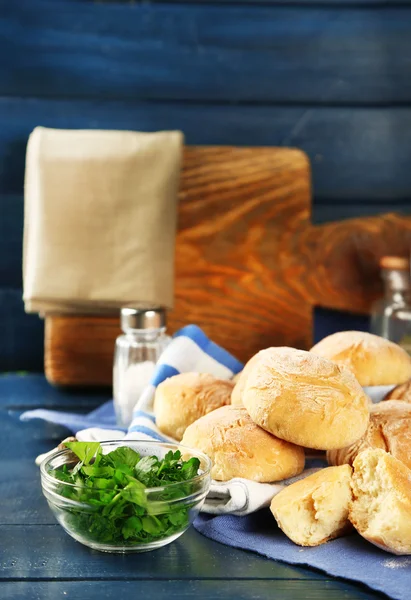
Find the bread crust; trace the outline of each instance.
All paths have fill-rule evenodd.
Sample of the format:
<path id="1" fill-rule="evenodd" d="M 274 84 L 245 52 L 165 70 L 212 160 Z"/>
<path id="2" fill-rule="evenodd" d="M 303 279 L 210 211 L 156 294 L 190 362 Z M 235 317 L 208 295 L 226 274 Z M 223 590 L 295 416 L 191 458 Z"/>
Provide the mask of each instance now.
<path id="1" fill-rule="evenodd" d="M 240 477 L 259 482 L 270 482 L 279 481 L 299 474 L 303 471 L 305 462 L 304 449 L 279 439 L 266 432 L 253 422 L 245 408 L 241 407 L 224 406 L 202 417 L 187 428 L 182 439 L 182 444 L 189 447 L 198 449 L 207 454 L 213 462 L 211 475 L 214 480 L 227 481 L 235 477 Z"/>
<path id="2" fill-rule="evenodd" d="M 176 375 L 167 379 L 157 387 L 154 402 L 154 410 L 156 418 L 156 424 L 163 433 L 180 441 L 187 427 L 196 420 L 202 416 L 222 406 L 229 404 L 234 383 L 231 381 L 218 379 L 209 374 L 203 373 L 190 373 Z"/>
<path id="3" fill-rule="evenodd" d="M 236 384 L 232 391 L 231 398 L 231 404 L 234 406 L 241 407 L 245 405 L 243 405 L 242 396 L 246 380 L 253 367 L 265 352 L 270 351 L 270 348 L 260 351 L 251 357 L 245 365 L 242 371 L 238 375 L 238 377 L 234 384 Z"/>
<path id="4" fill-rule="evenodd" d="M 247 376 L 242 395 L 243 402 L 253 420 L 260 426 L 277 437 L 304 447 L 321 450 L 340 448 L 353 443 L 365 433 L 369 419 L 369 400 L 350 370 L 308 352 L 285 347 L 270 349 L 260 356 Z"/>
<path id="5" fill-rule="evenodd" d="M 411 358 L 405 350 L 393 342 L 369 333 L 357 331 L 343 331 L 328 336 L 311 348 L 310 352 L 347 367 L 352 371 L 362 386 L 372 386 L 395 385 L 403 383 L 411 378 Z"/>
<path id="6" fill-rule="evenodd" d="M 402 402 L 392 400 L 370 406 L 370 421 L 367 429 L 364 435 L 352 445 L 338 450 L 331 450 L 327 452 L 327 459 L 330 465 L 352 464 L 359 453 L 369 448 L 378 448 L 390 453 L 411 469 L 411 405 Z"/>

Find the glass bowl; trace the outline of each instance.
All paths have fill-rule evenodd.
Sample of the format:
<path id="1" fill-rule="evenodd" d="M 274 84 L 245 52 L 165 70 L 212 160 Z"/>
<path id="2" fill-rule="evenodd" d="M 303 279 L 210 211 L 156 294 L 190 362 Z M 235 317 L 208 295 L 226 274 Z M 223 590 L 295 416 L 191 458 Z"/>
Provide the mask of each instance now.
<path id="1" fill-rule="evenodd" d="M 69 449 L 60 450 L 45 458 L 40 466 L 42 490 L 53 513 L 57 520 L 67 533 L 76 540 L 89 547 L 100 551 L 121 553 L 149 551 L 167 545 L 182 535 L 189 527 L 199 512 L 209 490 L 210 480 L 211 461 L 205 454 L 178 444 L 149 441 L 123 440 L 119 441 L 101 442 L 102 452 L 106 454 L 120 447 L 127 446 L 139 453 L 141 457 L 156 455 L 161 461 L 169 451 L 180 451 L 184 460 L 195 457 L 200 461 L 199 475 L 186 481 L 167 484 L 161 487 L 145 488 L 143 501 L 139 501 L 138 514 L 119 515 L 123 522 L 132 515 L 134 520 L 128 521 L 127 530 L 121 529 L 120 539 L 113 543 L 111 529 L 115 524 L 116 515 L 110 515 L 102 499 L 107 490 L 80 486 L 64 482 L 53 476 L 51 472 L 66 465 L 71 469 L 80 461 Z M 146 536 L 147 542 L 143 539 L 133 540 L 133 530 L 136 526 L 140 538 Z M 126 509 L 133 511 L 134 505 L 129 505 Z M 75 496 L 81 498 L 76 501 Z"/>

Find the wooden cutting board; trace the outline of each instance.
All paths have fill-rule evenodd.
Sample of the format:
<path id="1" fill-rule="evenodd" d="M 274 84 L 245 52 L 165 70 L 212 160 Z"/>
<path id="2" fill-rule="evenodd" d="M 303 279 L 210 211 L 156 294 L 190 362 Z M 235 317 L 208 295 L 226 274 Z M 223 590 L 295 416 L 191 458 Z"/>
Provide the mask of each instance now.
<path id="1" fill-rule="evenodd" d="M 309 162 L 305 154 L 297 149 L 275 148 L 186 147 L 180 194 L 179 223 L 176 247 L 175 307 L 168 319 L 170 333 L 189 323 L 198 324 L 215 341 L 244 361 L 260 349 L 272 345 L 287 345 L 306 349 L 312 344 L 312 307 L 316 305 L 360 312 L 368 312 L 371 302 L 379 295 L 378 258 L 388 252 L 407 256 L 411 243 L 411 219 L 394 215 L 333 223 L 316 227 L 310 221 L 311 183 Z M 119 332 L 119 314 L 110 317 L 94 316 L 47 316 L 45 326 L 45 374 L 50 382 L 59 385 L 111 385 L 114 342 Z"/>

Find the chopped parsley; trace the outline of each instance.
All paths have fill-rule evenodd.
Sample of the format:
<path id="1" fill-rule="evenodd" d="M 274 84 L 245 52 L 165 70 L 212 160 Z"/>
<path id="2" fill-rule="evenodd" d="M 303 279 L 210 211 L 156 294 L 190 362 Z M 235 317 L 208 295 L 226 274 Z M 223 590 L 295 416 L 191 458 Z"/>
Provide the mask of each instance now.
<path id="1" fill-rule="evenodd" d="M 121 446 L 107 454 L 102 454 L 102 448 L 99 442 L 66 442 L 65 446 L 73 452 L 79 460 L 74 466 L 65 465 L 48 473 L 63 483 L 70 483 L 76 487 L 62 485 L 55 491 L 60 495 L 87 506 L 66 508 L 65 526 L 72 532 L 91 541 L 111 545 L 133 545 L 153 542 L 174 534 L 186 528 L 189 522 L 189 512 L 193 504 L 183 505 L 175 500 L 184 498 L 198 491 L 200 483 L 191 481 L 199 473 L 200 461 L 193 457 L 186 461 L 182 460 L 180 451 L 169 451 L 161 461 L 155 456 L 141 456 L 130 447 Z M 146 488 L 162 487 L 166 488 L 146 493 Z M 166 484 L 179 484 L 170 486 Z"/>

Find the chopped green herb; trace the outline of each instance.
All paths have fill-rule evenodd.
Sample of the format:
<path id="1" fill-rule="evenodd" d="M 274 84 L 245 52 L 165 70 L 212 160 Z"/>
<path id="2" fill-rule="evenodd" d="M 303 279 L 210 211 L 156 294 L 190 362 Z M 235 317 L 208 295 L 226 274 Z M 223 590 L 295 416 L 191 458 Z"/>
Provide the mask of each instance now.
<path id="1" fill-rule="evenodd" d="M 63 483 L 70 483 L 74 486 L 61 485 L 57 491 L 61 495 L 84 505 L 67 509 L 66 526 L 80 536 L 96 542 L 114 545 L 132 545 L 152 542 L 181 531 L 188 525 L 190 505 L 182 505 L 176 501 L 196 492 L 199 484 L 190 480 L 198 474 L 200 463 L 198 459 L 193 457 L 187 461 L 182 460 L 180 451 L 169 451 L 161 461 L 155 456 L 142 457 L 131 448 L 124 446 L 104 455 L 99 442 L 68 442 L 64 445 L 75 454 L 80 461 L 71 469 L 66 465 L 49 473 Z M 148 488 L 160 488 L 155 492 L 145 493 Z M 172 482 L 179 485 L 169 486 Z"/>

